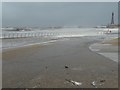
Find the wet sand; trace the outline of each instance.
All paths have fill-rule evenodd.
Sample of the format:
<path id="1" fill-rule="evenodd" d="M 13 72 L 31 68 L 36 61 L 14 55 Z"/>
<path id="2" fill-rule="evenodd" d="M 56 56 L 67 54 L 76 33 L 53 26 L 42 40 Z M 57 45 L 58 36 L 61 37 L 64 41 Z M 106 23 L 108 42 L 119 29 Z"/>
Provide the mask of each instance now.
<path id="1" fill-rule="evenodd" d="M 91 50 L 94 51 L 99 54 L 111 59 L 112 60 L 118 62 L 118 56 L 119 48 L 118 50 L 119 46 L 120 40 L 119 42 L 118 38 L 113 38 L 115 39 L 105 40 L 104 41 L 92 44 L 90 47 Z"/>
<path id="2" fill-rule="evenodd" d="M 90 44 L 94 43 L 97 41 L 91 38 L 70 38 L 69 40 L 59 41 L 47 45 L 41 46 L 42 45 L 37 45 L 26 47 L 5 51 L 2 53 L 3 63 L 2 61 L 3 69 L 3 81 L 2 79 L 3 88 L 94 88 L 96 87 L 91 84 L 93 81 L 97 82 L 101 82 L 101 80 L 103 80 L 102 84 L 100 84 L 95 85 L 99 88 L 117 88 L 118 86 L 118 63 L 115 62 L 96 53 L 91 51 L 89 48 Z M 73 84 L 73 83 L 66 81 L 68 80 L 72 80 L 83 83 L 79 86 Z M 65 66 L 69 66 L 66 69 Z"/>
<path id="3" fill-rule="evenodd" d="M 102 42 L 102 44 L 111 44 L 115 46 L 120 46 L 120 38 L 117 38 L 113 39 Z"/>

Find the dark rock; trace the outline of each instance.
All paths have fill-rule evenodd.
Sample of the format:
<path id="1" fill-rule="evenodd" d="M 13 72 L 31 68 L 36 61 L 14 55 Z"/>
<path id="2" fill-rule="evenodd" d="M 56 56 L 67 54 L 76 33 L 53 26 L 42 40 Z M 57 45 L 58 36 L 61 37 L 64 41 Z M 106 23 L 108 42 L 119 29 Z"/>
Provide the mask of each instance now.
<path id="1" fill-rule="evenodd" d="M 65 68 L 69 68 L 66 64 L 65 67 Z"/>
<path id="2" fill-rule="evenodd" d="M 105 82 L 105 80 L 100 80 L 100 82 Z"/>

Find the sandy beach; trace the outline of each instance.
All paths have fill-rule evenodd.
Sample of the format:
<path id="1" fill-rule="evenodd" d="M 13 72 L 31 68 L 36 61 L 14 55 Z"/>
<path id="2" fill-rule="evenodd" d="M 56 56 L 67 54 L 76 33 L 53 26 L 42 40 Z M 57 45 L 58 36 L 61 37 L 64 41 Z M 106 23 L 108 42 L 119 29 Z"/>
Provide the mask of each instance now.
<path id="1" fill-rule="evenodd" d="M 79 38 L 70 38 L 67 40 L 63 40 L 48 44 L 44 45 L 35 45 L 13 49 L 8 50 L 3 52 L 2 54 L 3 58 L 2 64 L 3 68 L 2 78 L 3 78 L 2 82 L 3 88 L 118 88 L 118 63 L 95 52 L 90 50 L 89 47 L 92 44 L 98 42 L 98 41 L 92 38 L 86 37 L 83 37 Z M 75 81 L 80 83 L 82 84 L 78 85 L 70 81 Z"/>

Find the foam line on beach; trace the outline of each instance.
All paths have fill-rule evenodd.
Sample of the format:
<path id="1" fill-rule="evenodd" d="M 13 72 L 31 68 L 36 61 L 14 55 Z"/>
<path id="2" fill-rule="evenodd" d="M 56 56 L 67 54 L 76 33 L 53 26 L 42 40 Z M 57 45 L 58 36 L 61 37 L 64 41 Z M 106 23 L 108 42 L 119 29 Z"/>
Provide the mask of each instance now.
<path id="1" fill-rule="evenodd" d="M 26 46 L 39 45 L 40 44 L 45 45 L 52 42 L 56 42 L 58 40 L 51 40 L 53 41 L 49 41 L 38 43 L 36 43 L 24 45 L 22 46 Z"/>
<path id="2" fill-rule="evenodd" d="M 100 49 L 95 49 L 91 47 L 94 45 L 90 45 L 89 48 L 91 51 L 100 51 Z"/>
<path id="3" fill-rule="evenodd" d="M 48 45 L 48 43 L 56 42 L 58 40 L 53 40 L 49 41 L 38 43 L 29 44 L 20 46 L 13 47 L 1 48 L 0 51 L 10 49 L 17 48 L 30 46 L 35 45 Z"/>
<path id="4" fill-rule="evenodd" d="M 52 40 L 43 42 L 37 43 L 33 43 L 20 46 L 13 47 L 1 48 L 0 47 L 0 51 L 5 50 L 16 48 L 25 47 L 35 45 L 47 45 L 54 42 L 59 41 L 65 41 L 70 39 L 58 39 L 56 40 Z"/>

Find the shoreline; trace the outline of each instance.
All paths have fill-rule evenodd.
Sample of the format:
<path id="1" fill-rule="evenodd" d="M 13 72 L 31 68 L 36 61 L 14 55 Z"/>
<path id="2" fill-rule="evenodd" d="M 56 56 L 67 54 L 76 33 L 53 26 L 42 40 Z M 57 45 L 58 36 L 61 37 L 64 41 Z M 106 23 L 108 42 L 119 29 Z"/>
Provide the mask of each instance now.
<path id="1" fill-rule="evenodd" d="M 29 44 L 21 46 L 16 47 L 6 48 L 2 49 L 2 53 L 3 52 L 15 49 L 23 48 L 32 46 L 41 45 L 47 45 L 48 43 L 52 43 L 58 41 L 56 40 L 50 40 L 52 41 L 48 41 L 39 43 Z"/>
<path id="2" fill-rule="evenodd" d="M 22 48 L 36 45 L 45 45 L 59 41 L 66 39 L 64 37 L 63 39 L 59 38 L 55 39 L 57 38 L 52 39 L 52 38 L 49 40 L 48 40 L 40 42 L 37 42 L 33 43 L 35 42 L 28 43 L 21 45 L 16 46 L 12 46 L 4 48 L 1 47 L 0 51 L 2 51 L 2 52 L 14 49 Z M 44 37 L 44 39 L 45 39 L 45 38 Z M 3 43 L 3 45 L 4 45 L 4 44 Z"/>

